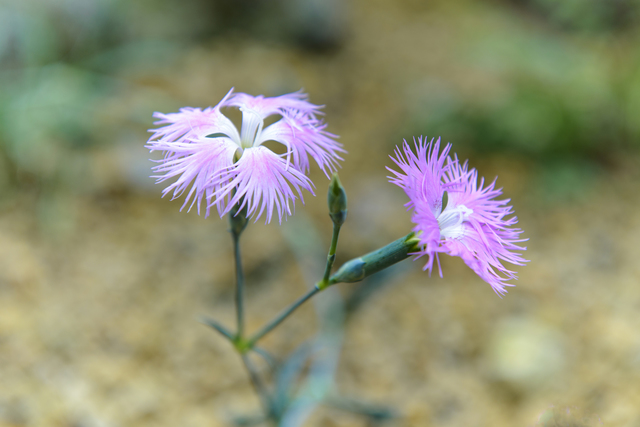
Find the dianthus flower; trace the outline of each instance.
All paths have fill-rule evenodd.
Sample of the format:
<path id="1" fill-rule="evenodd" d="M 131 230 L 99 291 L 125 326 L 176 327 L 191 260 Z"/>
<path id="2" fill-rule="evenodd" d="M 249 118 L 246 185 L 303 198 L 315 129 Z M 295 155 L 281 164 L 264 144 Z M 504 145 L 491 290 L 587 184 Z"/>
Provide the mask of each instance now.
<path id="1" fill-rule="evenodd" d="M 461 257 L 468 266 L 484 280 L 490 284 L 495 292 L 501 295 L 507 292 L 505 286 L 514 286 L 505 282 L 517 278 L 515 272 L 508 270 L 501 261 L 517 265 L 527 262 L 518 252 L 527 249 L 516 245 L 528 239 L 518 239 L 523 230 L 511 227 L 518 222 L 516 217 L 505 218 L 513 213 L 508 200 L 494 200 L 503 193 L 495 187 L 495 181 L 485 187 L 483 177 L 478 184 L 478 172 L 474 169 L 469 169 L 467 163 L 461 164 L 456 156 L 448 156 L 452 144 L 447 144 L 440 153 L 440 140 L 428 142 L 420 137 L 416 143 L 414 138 L 415 154 L 406 140 L 401 149 L 396 146 L 394 162 L 402 170 L 398 171 L 386 168 L 394 174 L 389 180 L 403 189 L 409 198 L 407 209 L 413 211 L 412 220 L 415 224 L 413 230 L 420 242 L 416 259 L 423 256 L 429 257 L 423 270 L 431 270 L 436 259 L 441 278 L 443 273 L 437 256 L 441 253 Z"/>
<path id="2" fill-rule="evenodd" d="M 333 139 L 337 136 L 325 131 L 326 125 L 318 117 L 321 107 L 308 102 L 305 94 L 298 92 L 275 97 L 252 96 L 242 93 L 233 93 L 233 88 L 216 106 L 203 109 L 187 107 L 181 108 L 178 113 L 153 113 L 159 120 L 154 123 L 163 127 L 149 130 L 153 133 L 146 145 L 151 151 L 164 151 L 164 157 L 153 170 L 161 175 L 154 176 L 160 182 L 177 177 L 176 181 L 164 189 L 163 196 L 171 192 L 173 200 L 189 189 L 182 208 L 196 204 L 199 214 L 202 201 L 206 204 L 205 216 L 209 215 L 211 206 L 215 205 L 221 217 L 229 212 L 234 205 L 240 204 L 240 209 L 247 207 L 247 215 L 258 218 L 266 212 L 266 223 L 271 222 L 274 207 L 280 222 L 285 215 L 291 215 L 290 203 L 295 204 L 296 194 L 302 199 L 302 189 L 313 193 L 313 184 L 307 176 L 310 166 L 309 157 L 313 159 L 327 176 L 336 168 L 342 149 L 340 144 Z M 242 114 L 241 131 L 220 110 L 225 107 L 238 108 Z M 272 140 L 285 146 L 286 152 L 279 155 L 262 144 Z M 265 127 L 265 120 L 271 116 L 280 116 L 278 120 Z"/>

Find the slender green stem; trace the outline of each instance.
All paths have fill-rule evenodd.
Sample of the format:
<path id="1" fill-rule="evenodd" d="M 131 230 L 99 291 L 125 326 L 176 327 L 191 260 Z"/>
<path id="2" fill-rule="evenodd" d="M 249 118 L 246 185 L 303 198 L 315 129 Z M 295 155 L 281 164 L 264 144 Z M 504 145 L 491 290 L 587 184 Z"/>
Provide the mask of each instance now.
<path id="1" fill-rule="evenodd" d="M 233 239 L 236 276 L 236 289 L 235 300 L 237 320 L 237 332 L 236 336 L 239 340 L 243 337 L 244 331 L 244 305 L 243 301 L 244 283 L 244 278 L 241 261 L 239 239 L 240 235 L 232 232 Z"/>
<path id="2" fill-rule="evenodd" d="M 246 348 L 251 349 L 255 344 L 259 340 L 280 324 L 300 306 L 320 291 L 329 286 L 331 270 L 335 260 L 335 256 L 341 225 L 334 221 L 332 239 L 327 258 L 323 279 L 313 288 L 288 307 L 250 338 L 246 343 Z"/>
<path id="3" fill-rule="evenodd" d="M 216 321 L 210 318 L 204 318 L 200 321 L 206 325 L 207 325 L 214 329 L 221 334 L 231 341 L 233 342 L 235 338 L 233 334 L 225 327 Z"/>
<path id="4" fill-rule="evenodd" d="M 375 405 L 357 400 L 351 399 L 344 396 L 330 396 L 323 401 L 324 404 L 335 408 L 369 417 L 373 421 L 383 421 L 392 419 L 398 417 L 398 414 L 390 408 Z"/>
<path id="5" fill-rule="evenodd" d="M 243 211 L 239 211 L 239 205 L 235 205 L 229 215 L 230 230 L 232 235 L 234 249 L 234 253 L 236 276 L 236 287 L 235 300 L 237 320 L 237 331 L 236 335 L 230 338 L 239 353 L 248 372 L 252 383 L 256 391 L 259 396 L 267 418 L 275 421 L 276 417 L 273 408 L 270 395 L 267 389 L 250 360 L 247 353 L 248 348 L 244 339 L 244 304 L 243 300 L 244 286 L 244 278 L 241 260 L 239 239 L 248 222 L 246 214 L 246 207 Z M 208 324 L 229 338 L 230 333 L 215 322 L 208 322 Z"/>
<path id="6" fill-rule="evenodd" d="M 215 330 L 229 340 L 241 353 L 245 353 L 248 351 L 253 351 L 264 359 L 272 370 L 276 369 L 277 362 L 274 356 L 264 349 L 256 346 L 250 348 L 242 347 L 247 342 L 242 341 L 224 326 L 215 320 L 207 317 L 201 318 L 201 322 Z"/>
<path id="7" fill-rule="evenodd" d="M 313 288 L 283 311 L 265 326 L 250 338 L 247 342 L 247 347 L 252 348 L 258 340 L 259 340 L 280 324 L 300 306 L 317 293 L 321 291 L 316 285 L 314 288 Z"/>
<path id="8" fill-rule="evenodd" d="M 335 260 L 335 256 L 339 234 L 340 232 L 341 225 L 334 222 L 333 227 L 333 232 L 331 244 L 328 255 L 324 275 L 322 281 L 323 285 L 324 284 L 328 283 L 332 268 Z"/>
<path id="9" fill-rule="evenodd" d="M 236 340 L 242 340 L 244 333 L 244 306 L 243 302 L 244 280 L 240 251 L 240 236 L 248 224 L 247 211 L 247 207 L 240 209 L 242 202 L 238 202 L 231 210 L 228 215 L 230 230 L 233 239 L 235 266 L 236 272 L 236 289 L 235 300 L 237 320 L 237 327 Z"/>
<path id="10" fill-rule="evenodd" d="M 271 419 L 275 419 L 274 408 L 270 396 L 267 389 L 265 385 L 262 381 L 251 361 L 246 353 L 240 355 L 243 362 L 248 372 L 253 386 L 256 392 L 260 398 L 263 408 L 267 418 Z"/>
<path id="11" fill-rule="evenodd" d="M 255 346 L 251 349 L 253 351 L 260 356 L 261 356 L 264 361 L 268 364 L 272 371 L 275 371 L 277 367 L 277 361 L 274 356 L 262 348 Z"/>

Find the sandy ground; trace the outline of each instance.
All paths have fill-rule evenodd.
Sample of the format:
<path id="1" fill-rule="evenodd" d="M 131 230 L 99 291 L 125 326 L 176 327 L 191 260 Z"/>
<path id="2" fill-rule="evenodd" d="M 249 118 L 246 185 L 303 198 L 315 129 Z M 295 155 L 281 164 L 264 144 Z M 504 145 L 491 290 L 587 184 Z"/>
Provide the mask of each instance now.
<path id="1" fill-rule="evenodd" d="M 32 201 L 24 200 L 5 207 L 0 226 L 2 274 L 0 332 L 2 348 L 0 407 L 4 425 L 223 425 L 235 416 L 258 406 L 244 372 L 231 346 L 197 321 L 200 315 L 211 315 L 228 325 L 233 325 L 233 274 L 225 221 L 177 213 L 175 203 L 133 196 L 65 200 L 76 219 L 64 229 L 46 229 L 34 218 Z M 640 301 L 635 243 L 640 236 L 639 199 L 635 190 L 640 180 L 633 174 L 601 180 L 584 201 L 525 211 L 520 220 L 532 241 L 527 252 L 532 264 L 523 269 L 517 286 L 502 300 L 457 260 L 444 260 L 445 279 L 429 278 L 410 260 L 348 321 L 336 387 L 342 394 L 395 407 L 404 417 L 390 425 L 495 426 L 534 425 L 538 416 L 552 407 L 575 408 L 612 426 L 639 425 L 640 340 L 637 312 Z M 277 225 L 252 224 L 244 239 L 247 280 L 248 327 L 254 330 L 304 290 L 304 280 L 291 249 Z M 264 342 L 267 349 L 282 357 L 317 327 L 311 307 L 306 307 Z M 365 425 L 362 418 L 322 408 L 307 425 Z M 358 227 L 345 227 L 339 260 L 376 247 L 358 242 Z M 377 193 L 377 201 L 393 205 L 401 219 L 400 193 L 389 184 Z M 328 241 L 328 221 L 317 221 L 324 241 Z M 356 208 L 348 220 L 385 221 L 379 218 L 359 218 Z M 306 226 L 292 217 L 282 228 Z M 400 230 L 410 225 L 404 219 L 389 228 Z"/>

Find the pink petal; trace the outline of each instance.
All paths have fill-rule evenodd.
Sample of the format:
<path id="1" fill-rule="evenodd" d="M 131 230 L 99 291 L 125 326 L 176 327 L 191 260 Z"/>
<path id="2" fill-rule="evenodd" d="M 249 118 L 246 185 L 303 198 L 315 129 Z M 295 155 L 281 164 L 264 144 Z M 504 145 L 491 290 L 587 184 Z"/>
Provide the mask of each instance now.
<path id="1" fill-rule="evenodd" d="M 389 169 L 394 175 L 388 179 L 403 189 L 409 198 L 408 209 L 413 210 L 414 230 L 420 238 L 421 249 L 416 257 L 428 256 L 425 270 L 432 271 L 434 262 L 440 253 L 458 256 L 500 295 L 506 293 L 507 280 L 517 280 L 516 273 L 503 266 L 502 261 L 522 266 L 526 261 L 519 253 L 526 249 L 517 244 L 526 240 L 518 238 L 523 230 L 512 227 L 518 222 L 515 217 L 507 217 L 513 213 L 508 200 L 494 200 L 503 193 L 495 187 L 495 181 L 486 187 L 482 178 L 478 184 L 478 172 L 474 169 L 469 169 L 467 163 L 461 164 L 456 156 L 449 156 L 450 143 L 440 153 L 438 140 L 435 144 L 419 138 L 415 144 L 415 153 L 405 140 L 402 149 L 396 148 L 394 161 L 401 171 Z M 457 225 L 460 234 L 449 234 L 443 238 L 438 220 L 444 208 L 466 212 Z M 447 206 L 442 206 L 445 190 L 448 195 Z"/>
<path id="2" fill-rule="evenodd" d="M 233 165 L 234 154 L 238 148 L 236 144 L 227 138 L 202 138 L 187 142 L 156 142 L 153 149 L 165 151 L 167 154 L 164 159 L 159 161 L 159 165 L 153 168 L 154 172 L 162 174 L 155 177 L 159 183 L 175 177 L 179 178 L 163 190 L 163 197 L 173 191 L 172 200 L 183 194 L 191 186 L 181 210 L 185 208 L 193 196 L 189 209 L 196 203 L 200 214 L 200 205 L 204 197 L 212 194 L 220 188 L 221 182 L 228 181 L 232 178 L 231 169 Z M 208 216 L 211 204 L 216 204 L 220 212 L 226 208 L 223 198 L 208 204 L 206 210 L 206 216 Z"/>
<path id="3" fill-rule="evenodd" d="M 293 167 L 288 167 L 285 160 L 265 147 L 261 146 L 245 149 L 241 157 L 235 164 L 232 171 L 235 177 L 213 194 L 213 198 L 219 199 L 232 193 L 232 197 L 223 214 L 228 213 L 235 204 L 240 203 L 242 209 L 245 205 L 248 210 L 248 216 L 256 215 L 256 221 L 266 211 L 266 223 L 270 222 L 275 207 L 280 223 L 282 218 L 292 214 L 289 202 L 295 202 L 296 197 L 295 191 L 302 200 L 302 190 L 305 189 L 313 194 L 313 185 L 308 177 Z"/>
<path id="4" fill-rule="evenodd" d="M 345 152 L 337 141 L 333 140 L 336 136 L 324 131 L 326 125 L 311 119 L 301 113 L 290 116 L 286 116 L 266 128 L 262 131 L 260 143 L 270 140 L 278 142 L 286 146 L 292 157 L 292 163 L 299 171 L 309 172 L 309 157 L 313 158 L 327 176 L 335 170 L 341 157 L 338 153 Z"/>

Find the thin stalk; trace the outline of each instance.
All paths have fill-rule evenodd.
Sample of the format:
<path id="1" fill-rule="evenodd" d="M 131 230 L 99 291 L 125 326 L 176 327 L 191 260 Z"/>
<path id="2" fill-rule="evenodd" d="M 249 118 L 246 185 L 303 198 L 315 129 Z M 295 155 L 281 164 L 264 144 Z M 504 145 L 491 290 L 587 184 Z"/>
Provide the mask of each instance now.
<path id="1" fill-rule="evenodd" d="M 233 238 L 234 252 L 236 275 L 236 287 L 235 300 L 237 320 L 237 330 L 236 339 L 242 339 L 244 332 L 244 305 L 243 301 L 244 285 L 244 278 L 240 254 L 240 247 L 239 242 L 240 234 L 232 233 Z"/>
<path id="2" fill-rule="evenodd" d="M 273 355 L 272 355 L 268 352 L 260 347 L 254 346 L 251 350 L 255 352 L 257 354 L 262 357 L 262 358 L 269 366 L 272 371 L 275 371 L 277 367 L 277 361 Z"/>
<path id="3" fill-rule="evenodd" d="M 309 299 L 321 290 L 316 286 L 313 288 L 284 310 L 265 326 L 250 338 L 247 342 L 247 348 L 252 348 L 258 340 L 259 340 L 280 324 L 300 306 Z"/>
<path id="4" fill-rule="evenodd" d="M 268 391 L 246 353 L 244 342 L 244 276 L 242 266 L 239 240 L 242 232 L 245 228 L 247 224 L 246 209 L 239 212 L 239 207 L 237 204 L 231 211 L 229 215 L 229 220 L 233 243 L 236 274 L 236 286 L 235 301 L 237 320 L 237 332 L 232 341 L 238 351 L 249 374 L 252 383 L 256 392 L 259 396 L 267 418 L 275 421 L 276 417 L 273 408 L 270 395 Z M 210 325 L 226 336 L 216 323 Z"/>
<path id="5" fill-rule="evenodd" d="M 243 362 L 248 372 L 253 386 L 256 392 L 260 398 L 264 411 L 268 419 L 275 419 L 275 414 L 273 409 L 273 405 L 269 394 L 267 389 L 265 385 L 262 381 L 251 361 L 246 353 L 240 355 Z"/>
<path id="6" fill-rule="evenodd" d="M 398 414 L 390 408 L 375 405 L 341 396 L 330 396 L 323 401 L 324 404 L 335 408 L 369 417 L 373 421 L 378 421 L 378 422 L 392 419 L 398 417 Z"/>
<path id="7" fill-rule="evenodd" d="M 233 342 L 235 338 L 233 334 L 226 328 L 222 325 L 216 321 L 210 318 L 204 318 L 200 321 L 210 327 L 214 329 L 232 342 Z"/>
<path id="8" fill-rule="evenodd" d="M 239 240 L 241 235 L 248 223 L 247 212 L 247 208 L 240 209 L 241 201 L 233 206 L 228 216 L 229 224 L 233 242 L 236 274 L 236 289 L 235 300 L 237 320 L 237 329 L 236 338 L 238 341 L 242 340 L 244 333 L 244 303 L 243 305 L 244 279 L 242 265 L 241 261 L 240 246 Z"/>
<path id="9" fill-rule="evenodd" d="M 246 343 L 246 348 L 251 349 L 255 344 L 259 340 L 280 324 L 300 306 L 312 297 L 330 285 L 330 280 L 331 270 L 335 260 L 335 256 L 341 224 L 334 221 L 332 239 L 328 254 L 323 279 L 304 295 L 294 302 L 249 339 Z"/>
<path id="10" fill-rule="evenodd" d="M 327 260 L 324 275 L 321 284 L 328 284 L 332 268 L 335 260 L 335 256 L 339 234 L 340 232 L 341 225 L 334 222 L 333 227 L 333 232 L 331 244 L 327 258 Z"/>

